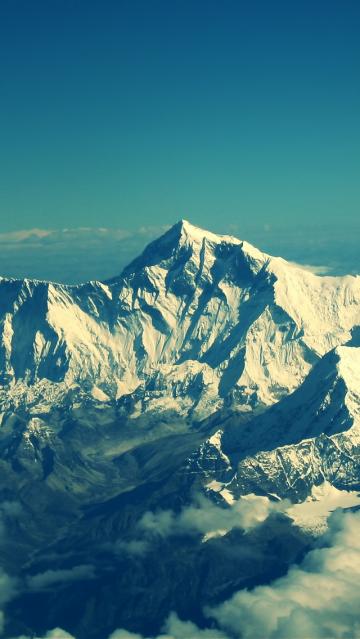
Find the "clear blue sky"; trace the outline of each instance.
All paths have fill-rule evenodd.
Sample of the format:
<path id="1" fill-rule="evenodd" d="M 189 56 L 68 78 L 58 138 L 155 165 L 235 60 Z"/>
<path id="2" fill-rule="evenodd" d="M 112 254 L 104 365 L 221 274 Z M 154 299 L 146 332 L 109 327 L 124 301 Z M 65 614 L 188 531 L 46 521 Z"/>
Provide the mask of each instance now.
<path id="1" fill-rule="evenodd" d="M 36 227 L 104 226 L 134 228 L 144 224 L 170 224 L 183 216 L 197 224 L 218 230 L 247 218 L 258 224 L 326 223 L 342 217 L 350 224 L 358 217 L 360 197 L 360 36 L 360 3 L 356 1 L 312 1 L 148 0 L 110 1 L 48 0 L 0 0 L 0 231 Z"/>

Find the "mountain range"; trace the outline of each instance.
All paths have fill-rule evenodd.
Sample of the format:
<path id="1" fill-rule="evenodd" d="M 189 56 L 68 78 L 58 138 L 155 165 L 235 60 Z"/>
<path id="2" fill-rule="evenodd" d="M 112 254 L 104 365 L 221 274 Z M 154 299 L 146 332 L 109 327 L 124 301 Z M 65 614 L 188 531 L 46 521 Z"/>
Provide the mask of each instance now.
<path id="1" fill-rule="evenodd" d="M 1 400 L 20 405 L 53 400 L 75 388 L 100 400 L 125 400 L 133 405 L 131 410 L 174 410 L 203 417 L 231 401 L 236 405 L 272 404 L 299 386 L 314 365 L 325 353 L 351 339 L 351 330 L 360 323 L 360 278 L 355 276 L 337 277 L 320 277 L 282 260 L 268 256 L 247 243 L 232 237 L 214 235 L 182 221 L 153 243 L 117 277 L 107 282 L 92 282 L 78 286 L 65 286 L 46 282 L 4 279 L 0 280 L 1 356 Z"/>
<path id="2" fill-rule="evenodd" d="M 321 277 L 230 236 L 219 236 L 181 221 L 153 243 L 118 276 L 108 281 L 72 286 L 40 281 L 0 279 L 0 373 L 1 566 L 18 584 L 5 609 L 5 636 L 38 634 L 60 625 L 80 639 L 105 639 L 117 626 L 148 635 L 159 633 L 166 616 L 173 611 L 205 628 L 208 623 L 202 612 L 204 604 L 218 604 L 239 589 L 264 583 L 286 572 L 292 562 L 300 561 L 314 538 L 314 528 L 301 525 L 291 509 L 316 499 L 315 487 L 324 486 L 356 501 L 360 482 L 360 276 Z M 266 506 L 266 516 L 249 525 L 241 509 L 253 500 Z M 212 525 L 189 523 L 188 509 L 195 516 Z"/>

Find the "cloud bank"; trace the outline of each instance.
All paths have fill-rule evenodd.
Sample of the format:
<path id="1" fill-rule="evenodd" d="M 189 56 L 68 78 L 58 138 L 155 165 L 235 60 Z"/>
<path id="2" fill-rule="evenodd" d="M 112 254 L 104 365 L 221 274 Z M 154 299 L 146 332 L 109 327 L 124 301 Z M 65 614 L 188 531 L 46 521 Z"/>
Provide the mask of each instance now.
<path id="1" fill-rule="evenodd" d="M 144 514 L 139 525 L 144 531 L 155 535 L 166 536 L 173 534 L 192 533 L 200 533 L 207 537 L 222 535 L 234 528 L 239 528 L 247 531 L 265 521 L 272 512 L 284 512 L 289 505 L 287 501 L 270 501 L 267 497 L 249 494 L 236 501 L 229 507 L 223 508 L 202 496 L 198 496 L 194 504 L 184 508 L 179 514 L 169 511 L 148 512 Z"/>
<path id="2" fill-rule="evenodd" d="M 225 507 L 218 505 L 201 495 L 196 496 L 192 505 L 184 507 L 180 513 L 169 510 L 149 511 L 144 514 L 138 525 L 138 531 L 141 537 L 130 541 L 118 540 L 113 549 L 120 554 L 124 552 L 133 555 L 143 555 L 149 551 L 154 540 L 160 537 L 164 538 L 174 535 L 192 535 L 201 534 L 205 542 L 211 538 L 224 535 L 234 528 L 241 529 L 246 532 L 265 521 L 271 513 L 286 512 L 290 504 L 287 500 L 277 501 L 270 501 L 267 497 L 249 494 Z"/>
<path id="3" fill-rule="evenodd" d="M 269 639 L 357 639 L 360 635 L 360 512 L 345 512 L 338 510 L 330 516 L 328 532 L 322 537 L 322 546 L 310 551 L 300 566 L 292 566 L 286 576 L 275 580 L 271 584 L 237 592 L 231 598 L 215 608 L 205 610 L 206 615 L 218 628 L 201 629 L 189 621 L 181 621 L 174 612 L 169 616 L 160 635 L 156 638 L 147 637 L 121 629 L 113 631 L 107 639 L 240 639 L 258 639 L 262 637 Z M 13 596 L 15 585 L 7 575 L 0 573 L 0 603 L 4 604 Z M 58 628 L 34 639 L 75 639 L 71 634 Z M 194 507 L 198 514 L 205 509 L 200 505 Z M 30 639 L 24 635 L 15 639 Z"/>
<path id="4" fill-rule="evenodd" d="M 165 625 L 163 634 L 159 635 L 157 639 L 256 639 L 263 637 L 270 639 L 357 639 L 360 635 L 360 513 L 345 513 L 337 511 L 329 517 L 329 530 L 323 538 L 324 546 L 310 551 L 300 566 L 293 566 L 285 577 L 276 580 L 267 586 L 259 586 L 250 591 L 243 590 L 236 593 L 227 601 L 215 608 L 205 610 L 208 617 L 216 620 L 219 629 L 200 629 L 190 622 L 184 622 L 172 613 Z M 146 639 L 139 635 L 130 633 L 124 630 L 117 630 L 108 639 Z"/>
<path id="5" fill-rule="evenodd" d="M 269 639 L 354 639 L 360 636 L 360 513 L 344 513 L 337 511 L 329 518 L 329 529 L 324 541 L 331 545 L 310 552 L 300 567 L 291 568 L 286 576 L 273 582 L 270 586 L 260 586 L 251 591 L 239 592 L 226 602 L 211 612 L 222 628 L 241 635 L 242 639 L 257 639 L 265 636 Z"/>
<path id="6" fill-rule="evenodd" d="M 0 276 L 50 280 L 69 284 L 95 280 L 104 280 L 118 275 L 129 262 L 141 253 L 146 244 L 163 234 L 170 227 L 164 225 L 142 227 L 132 231 L 119 228 L 86 228 L 53 230 L 37 228 L 0 234 Z M 268 253 L 281 256 L 319 274 L 332 274 L 337 275 L 360 272 L 360 263 L 358 247 L 359 227 L 349 228 L 348 226 L 303 228 L 274 228 L 269 225 L 262 226 L 253 226 L 244 219 L 238 224 L 217 229 L 219 233 L 231 234 L 248 241 Z"/>
<path id="7" fill-rule="evenodd" d="M 160 635 L 157 639 L 227 639 L 224 634 L 223 631 L 214 629 L 199 629 L 194 623 L 187 621 L 181 621 L 175 614 L 171 614 L 164 626 L 164 633 Z M 125 630 L 117 630 L 111 634 L 108 639 L 151 639 L 149 638 L 143 638 L 141 635 L 128 632 Z"/>
<path id="8" fill-rule="evenodd" d="M 150 226 L 131 231 L 120 229 L 98 228 L 86 228 L 55 230 L 35 229 L 0 234 L 0 276 L 8 277 L 47 280 L 70 284 L 85 282 L 91 280 L 105 280 L 120 274 L 125 266 L 141 253 L 147 244 L 164 233 L 169 226 Z"/>

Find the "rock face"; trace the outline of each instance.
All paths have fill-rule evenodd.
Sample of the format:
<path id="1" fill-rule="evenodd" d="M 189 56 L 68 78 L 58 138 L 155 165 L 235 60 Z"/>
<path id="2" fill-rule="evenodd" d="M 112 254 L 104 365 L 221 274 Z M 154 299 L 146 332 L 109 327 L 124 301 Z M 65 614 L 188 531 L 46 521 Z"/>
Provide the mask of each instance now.
<path id="1" fill-rule="evenodd" d="M 351 338 L 350 330 L 360 322 L 360 278 L 351 276 L 338 278 L 316 276 L 278 258 L 268 256 L 246 243 L 231 237 L 214 235 L 182 221 L 146 248 L 143 254 L 125 269 L 120 277 L 106 283 L 94 282 L 79 286 L 66 286 L 44 282 L 1 279 L 0 284 L 0 384 L 0 401 L 4 406 L 59 402 L 71 388 L 101 400 L 124 398 L 130 411 L 138 414 L 147 410 L 169 410 L 204 417 L 223 405 L 270 405 L 298 387 L 319 357 Z"/>
<path id="2" fill-rule="evenodd" d="M 175 536 L 156 530 L 144 539 L 140 522 L 146 513 L 157 513 L 162 527 L 200 499 L 225 509 L 248 494 L 301 502 L 319 493 L 313 486 L 326 485 L 342 504 L 340 490 L 358 490 L 360 483 L 360 277 L 319 277 L 279 258 L 274 258 L 233 237 L 214 235 L 182 221 L 153 243 L 114 280 L 70 286 L 34 281 L 0 280 L 0 537 L 0 565 L 21 584 L 6 611 L 6 636 L 43 636 L 51 627 L 63 626 L 79 639 L 103 639 L 118 626 L 149 636 L 158 634 L 168 613 L 172 611 L 206 626 L 201 606 L 225 600 L 237 589 L 268 582 L 301 557 L 309 543 L 309 535 L 295 526 L 286 514 L 275 514 L 250 533 L 232 529 L 221 538 L 180 532 Z M 359 503 L 352 496 L 343 503 Z"/>
<path id="3" fill-rule="evenodd" d="M 244 420 L 243 415 L 231 414 L 218 422 L 219 430 L 202 444 L 199 450 L 191 456 L 190 467 L 195 468 L 209 481 L 216 482 L 217 491 L 224 489 L 235 497 L 251 492 L 277 495 L 298 501 L 310 494 L 312 486 L 321 484 L 324 480 L 340 488 L 358 487 L 360 483 L 360 347 L 342 346 L 325 355 L 316 365 L 299 388 L 287 397 L 258 415 Z"/>

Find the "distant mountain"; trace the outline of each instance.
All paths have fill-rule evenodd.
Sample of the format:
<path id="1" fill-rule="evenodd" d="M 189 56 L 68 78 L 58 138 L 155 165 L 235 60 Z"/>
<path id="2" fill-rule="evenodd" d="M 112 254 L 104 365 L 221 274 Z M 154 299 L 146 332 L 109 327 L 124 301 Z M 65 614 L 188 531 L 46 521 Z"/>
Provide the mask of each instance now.
<path id="1" fill-rule="evenodd" d="M 349 276 L 338 278 L 316 276 L 281 259 L 268 256 L 247 243 L 232 237 L 215 235 L 181 221 L 153 243 L 117 277 L 107 282 L 92 282 L 79 286 L 66 286 L 38 281 L 2 279 L 0 283 L 0 320 L 1 324 L 0 369 L 0 400 L 3 407 L 59 402 L 70 388 L 102 400 L 123 398 L 130 412 L 174 410 L 181 413 L 204 417 L 223 405 L 246 405 L 271 404 L 295 389 L 321 356 L 336 346 L 348 342 L 352 328 L 360 323 L 360 277 Z"/>

